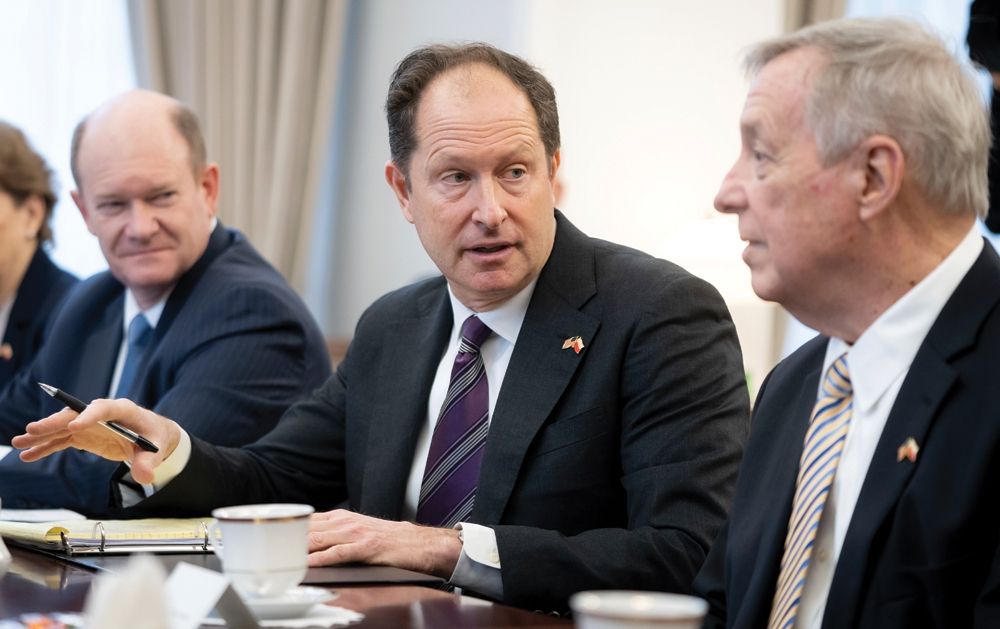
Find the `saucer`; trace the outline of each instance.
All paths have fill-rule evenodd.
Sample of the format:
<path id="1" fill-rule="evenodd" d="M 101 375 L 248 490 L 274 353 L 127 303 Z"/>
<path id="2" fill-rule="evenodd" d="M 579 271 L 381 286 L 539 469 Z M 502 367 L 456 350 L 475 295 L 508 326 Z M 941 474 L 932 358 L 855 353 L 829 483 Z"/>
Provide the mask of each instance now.
<path id="1" fill-rule="evenodd" d="M 309 611 L 314 605 L 327 602 L 335 598 L 340 594 L 322 588 L 312 587 L 296 587 L 281 595 L 270 597 L 245 597 L 244 601 L 247 606 L 257 618 L 262 620 L 273 619 L 288 619 L 300 617 Z"/>

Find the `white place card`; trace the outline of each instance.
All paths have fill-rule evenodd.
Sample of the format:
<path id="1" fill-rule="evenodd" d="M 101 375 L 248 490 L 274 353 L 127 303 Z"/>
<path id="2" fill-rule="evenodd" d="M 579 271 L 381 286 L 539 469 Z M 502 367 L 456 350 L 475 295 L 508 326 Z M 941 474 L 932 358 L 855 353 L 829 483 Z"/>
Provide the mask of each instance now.
<path id="1" fill-rule="evenodd" d="M 198 629 L 214 608 L 229 627 L 259 629 L 260 626 L 251 612 L 236 593 L 225 576 L 217 572 L 182 562 L 178 563 L 168 578 L 166 584 L 167 607 L 170 615 L 170 629 Z"/>

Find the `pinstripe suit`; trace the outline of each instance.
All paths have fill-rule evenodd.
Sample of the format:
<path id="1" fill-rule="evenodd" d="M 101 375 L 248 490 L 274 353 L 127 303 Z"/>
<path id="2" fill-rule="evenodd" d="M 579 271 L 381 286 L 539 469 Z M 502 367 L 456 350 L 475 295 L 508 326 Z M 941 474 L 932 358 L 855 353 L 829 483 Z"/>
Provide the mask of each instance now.
<path id="1" fill-rule="evenodd" d="M 177 420 L 190 433 L 210 442 L 233 446 L 252 441 L 270 430 L 291 403 L 323 382 L 331 372 L 322 336 L 308 310 L 278 273 L 258 254 L 240 233 L 217 226 L 203 255 L 179 281 L 168 298 L 148 352 L 128 397 L 138 404 Z M 41 392 L 36 381 L 54 384 L 85 400 L 107 396 L 123 330 L 123 286 L 106 271 L 83 282 L 68 298 L 37 361 L 0 393 L 0 440 L 8 441 L 30 421 L 53 413 L 62 406 Z M 12 455 L 0 462 L 0 493 L 5 507 L 61 506 L 96 515 L 107 510 L 110 501 L 109 482 L 117 464 L 77 451 L 65 451 L 37 463 L 25 464 Z"/>

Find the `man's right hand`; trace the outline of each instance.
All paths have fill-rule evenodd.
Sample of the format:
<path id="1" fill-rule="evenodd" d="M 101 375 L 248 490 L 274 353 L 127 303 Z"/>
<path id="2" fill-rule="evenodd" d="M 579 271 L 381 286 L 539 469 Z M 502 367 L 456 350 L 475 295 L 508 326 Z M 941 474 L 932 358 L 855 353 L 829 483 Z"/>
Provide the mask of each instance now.
<path id="1" fill-rule="evenodd" d="M 174 451 L 179 441 L 181 429 L 174 421 L 143 408 L 126 399 L 108 400 L 93 400 L 81 414 L 66 408 L 45 418 L 28 424 L 24 434 L 13 437 L 10 445 L 22 450 L 20 457 L 23 461 L 32 462 L 64 449 L 73 448 L 89 451 L 109 460 L 130 462 L 133 480 L 144 485 L 153 482 L 155 468 Z M 146 452 L 98 422 L 113 421 L 144 436 L 158 446 L 159 452 Z"/>

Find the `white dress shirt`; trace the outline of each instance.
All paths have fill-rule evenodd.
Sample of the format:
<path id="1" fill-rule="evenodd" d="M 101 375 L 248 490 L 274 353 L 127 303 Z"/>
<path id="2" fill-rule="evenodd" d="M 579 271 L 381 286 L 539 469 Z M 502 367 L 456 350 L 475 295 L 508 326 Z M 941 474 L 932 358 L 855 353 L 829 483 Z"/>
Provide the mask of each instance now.
<path id="1" fill-rule="evenodd" d="M 448 345 L 439 363 L 429 396 L 426 420 L 417 441 L 406 490 L 402 517 L 414 521 L 433 429 L 437 422 L 450 384 L 451 373 L 461 339 L 461 326 L 469 316 L 477 315 L 493 332 L 480 349 L 487 377 L 489 399 L 488 408 L 491 420 L 513 350 L 537 280 L 535 280 L 510 299 L 497 308 L 487 312 L 475 313 L 457 299 L 449 286 L 448 290 L 453 316 L 453 325 Z M 491 528 L 462 522 L 457 526 L 463 530 L 463 550 L 450 581 L 457 586 L 466 587 L 495 598 L 502 598 L 499 555 L 494 532 Z"/>
<path id="2" fill-rule="evenodd" d="M 4 337 L 10 314 L 12 310 L 13 303 L 16 298 L 16 292 L 10 299 L 0 304 L 0 343 Z"/>
<path id="3" fill-rule="evenodd" d="M 4 303 L 0 303 L 0 342 L 2 344 L 13 303 L 16 296 L 15 294 L 11 299 Z M 13 450 L 9 445 L 3 444 L 0 447 L 0 460 Z"/>
<path id="4" fill-rule="evenodd" d="M 825 374 L 830 365 L 845 352 L 853 391 L 853 412 L 843 451 L 817 533 L 812 557 L 796 621 L 796 628 L 820 629 L 828 595 L 838 557 L 875 449 L 899 391 L 917 352 L 945 304 L 981 253 L 984 241 L 975 225 L 955 249 L 927 276 L 890 307 L 851 345 L 841 339 L 830 338 L 821 374 Z"/>
<path id="5" fill-rule="evenodd" d="M 155 330 L 164 309 L 166 301 L 172 289 L 172 287 L 157 303 L 144 311 L 139 306 L 131 290 L 126 289 L 124 299 L 123 333 L 113 373 L 108 392 L 108 398 L 113 398 L 118 387 L 126 358 L 128 343 L 128 327 L 136 316 L 143 315 L 146 319 L 151 329 Z M 163 485 L 154 483 L 142 486 L 145 495 L 139 495 L 136 490 L 125 483 L 119 483 L 124 507 L 132 506 L 154 493 L 157 488 Z M 181 471 L 175 467 L 161 465 L 157 469 L 157 474 L 170 474 L 171 479 Z M 187 453 L 188 458 L 190 451 L 190 438 L 186 441 Z M 131 481 L 131 474 L 126 474 L 122 480 Z"/>

